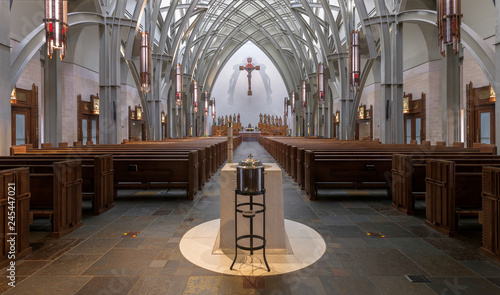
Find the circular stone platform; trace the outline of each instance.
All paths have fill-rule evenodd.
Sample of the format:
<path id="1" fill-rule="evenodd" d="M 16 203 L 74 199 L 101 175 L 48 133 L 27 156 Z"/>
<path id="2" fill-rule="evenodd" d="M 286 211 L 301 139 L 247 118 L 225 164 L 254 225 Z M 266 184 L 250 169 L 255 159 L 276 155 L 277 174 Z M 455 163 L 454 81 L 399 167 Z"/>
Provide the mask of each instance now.
<path id="1" fill-rule="evenodd" d="M 322 237 L 313 229 L 303 224 L 285 219 L 285 230 L 287 234 L 292 253 L 266 253 L 266 258 L 272 271 L 268 272 L 262 258 L 262 250 L 256 251 L 251 257 L 248 252 L 238 250 L 238 258 L 232 270 L 229 269 L 234 258 L 234 253 L 225 254 L 219 251 L 214 250 L 220 225 L 220 219 L 216 219 L 197 226 L 188 231 L 181 240 L 179 245 L 181 252 L 187 260 L 196 265 L 212 271 L 229 275 L 252 276 L 256 276 L 275 275 L 287 273 L 307 267 L 322 257 L 326 249 L 326 244 Z"/>

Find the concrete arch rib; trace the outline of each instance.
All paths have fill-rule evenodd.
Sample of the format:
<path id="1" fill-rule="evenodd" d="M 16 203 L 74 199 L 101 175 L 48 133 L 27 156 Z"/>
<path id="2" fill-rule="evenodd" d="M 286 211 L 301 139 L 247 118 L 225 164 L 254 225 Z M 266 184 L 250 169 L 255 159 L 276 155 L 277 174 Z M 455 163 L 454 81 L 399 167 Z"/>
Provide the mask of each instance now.
<path id="1" fill-rule="evenodd" d="M 277 52 L 276 57 L 259 42 L 258 42 L 249 35 L 245 41 L 240 42 L 236 49 L 238 49 L 242 46 L 249 40 L 250 40 L 264 52 L 268 55 L 275 65 L 281 72 L 283 80 L 287 82 L 288 78 L 292 81 L 291 84 L 298 83 L 298 82 L 293 73 L 298 71 L 297 69 L 293 69 L 289 63 L 286 56 L 282 50 L 277 44 L 276 40 L 263 29 L 264 28 L 259 28 L 259 29 L 268 41 L 273 44 Z M 213 67 L 215 63 L 224 52 L 217 50 L 218 54 L 214 54 L 209 63 L 211 65 L 205 68 L 210 69 L 206 71 L 204 79 L 207 80 L 208 75 L 214 71 Z M 224 47 L 224 51 L 226 48 L 226 44 L 233 40 L 232 35 L 238 31 L 234 30 L 232 34 L 228 35 L 221 44 L 221 47 Z M 219 65 L 215 70 L 217 76 L 223 65 Z M 283 63 L 278 63 L 277 59 L 280 57 L 283 59 Z M 282 66 L 287 70 L 284 72 L 280 70 Z"/>
<path id="2" fill-rule="evenodd" d="M 22 40 L 20 44 L 14 49 L 11 55 L 11 82 L 10 80 L 11 89 L 13 89 L 19 78 L 30 60 L 45 42 L 45 36 L 44 25 L 41 24 Z M 104 19 L 101 15 L 93 13 L 70 13 L 68 16 L 68 26 L 102 24 L 104 23 Z"/>
<path id="3" fill-rule="evenodd" d="M 468 26 L 462 22 L 461 33 L 461 42 L 464 47 L 467 48 L 478 63 L 488 79 L 491 85 L 495 85 L 496 66 L 495 65 L 495 53 L 479 35 Z M 426 10 L 413 10 L 403 12 L 398 15 L 398 21 L 401 22 L 417 23 L 422 22 L 436 26 L 436 19 L 437 15 L 436 11 Z"/>

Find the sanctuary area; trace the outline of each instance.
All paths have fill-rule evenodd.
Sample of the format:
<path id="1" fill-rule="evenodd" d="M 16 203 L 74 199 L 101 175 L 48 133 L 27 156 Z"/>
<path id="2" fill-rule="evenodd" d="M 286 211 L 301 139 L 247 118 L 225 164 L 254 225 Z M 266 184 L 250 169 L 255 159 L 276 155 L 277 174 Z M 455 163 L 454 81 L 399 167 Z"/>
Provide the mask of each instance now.
<path id="1" fill-rule="evenodd" d="M 500 294 L 500 158 L 496 138 L 500 138 L 500 105 L 496 106 L 496 93 L 500 88 L 500 7 L 492 0 L 270 0 L 239 1 L 221 0 L 2 0 L 0 4 L 0 113 L 0 294 L 292 294 L 420 294 Z"/>

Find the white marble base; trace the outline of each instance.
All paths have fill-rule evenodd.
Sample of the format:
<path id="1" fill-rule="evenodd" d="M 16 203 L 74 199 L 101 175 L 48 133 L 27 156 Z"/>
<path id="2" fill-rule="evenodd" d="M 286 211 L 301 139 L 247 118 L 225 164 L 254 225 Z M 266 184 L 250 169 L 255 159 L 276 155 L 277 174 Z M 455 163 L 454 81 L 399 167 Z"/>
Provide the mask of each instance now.
<path id="1" fill-rule="evenodd" d="M 283 199 L 282 172 L 278 165 L 274 163 L 264 163 L 264 184 L 266 191 L 266 231 L 267 247 L 268 251 L 290 251 L 287 248 L 287 240 L 284 228 L 284 212 Z M 237 163 L 228 163 L 221 169 L 221 206 L 220 211 L 221 215 L 220 230 L 220 247 L 224 252 L 234 250 L 234 228 L 235 210 L 234 206 L 236 183 L 236 171 Z M 244 218 L 238 213 L 238 235 L 249 234 L 249 219 Z M 262 214 L 257 214 L 254 220 L 254 233 L 258 235 L 262 235 Z M 249 196 L 238 195 L 238 203 L 248 202 Z M 253 196 L 255 202 L 262 203 L 262 195 Z"/>
<path id="2" fill-rule="evenodd" d="M 315 262 L 322 257 L 326 249 L 326 244 L 322 237 L 316 231 L 309 227 L 300 223 L 288 220 L 285 220 L 285 228 L 292 253 L 279 253 L 270 251 L 266 251 L 266 257 L 271 270 L 269 273 L 265 266 L 262 255 L 262 250 L 257 251 L 250 257 L 249 252 L 239 250 L 238 254 L 238 258 L 232 270 L 229 269 L 234 259 L 234 249 L 232 254 L 222 251 L 216 250 L 216 246 L 219 233 L 220 219 L 216 219 L 199 225 L 188 231 L 181 240 L 179 245 L 181 253 L 192 263 L 206 269 L 216 272 L 231 275 L 251 276 L 274 275 L 286 273 L 298 270 L 308 266 Z"/>

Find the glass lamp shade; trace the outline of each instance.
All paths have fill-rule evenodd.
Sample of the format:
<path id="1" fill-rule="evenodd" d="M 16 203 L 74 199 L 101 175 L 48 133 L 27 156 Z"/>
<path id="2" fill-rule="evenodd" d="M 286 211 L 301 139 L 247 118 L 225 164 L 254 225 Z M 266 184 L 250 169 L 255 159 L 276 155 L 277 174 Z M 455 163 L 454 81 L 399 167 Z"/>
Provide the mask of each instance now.
<path id="1" fill-rule="evenodd" d="M 66 52 L 66 43 L 68 26 L 67 15 L 67 1 L 59 0 L 45 0 L 45 17 L 44 19 L 46 35 L 47 53 L 51 59 L 53 54 L 54 49 L 58 49 L 60 52 L 60 59 L 63 60 Z"/>
<path id="2" fill-rule="evenodd" d="M 350 47 L 349 55 L 350 67 L 350 81 L 351 91 L 358 91 L 360 86 L 360 56 L 359 35 L 359 31 L 354 30 L 351 32 Z"/>
<path id="3" fill-rule="evenodd" d="M 284 99 L 284 115 L 285 117 L 288 116 L 288 99 L 286 96 Z"/>
<path id="4" fill-rule="evenodd" d="M 204 99 L 205 104 L 205 108 L 204 115 L 207 116 L 208 116 L 209 100 L 208 95 L 208 91 L 205 91 L 205 101 Z"/>
<path id="5" fill-rule="evenodd" d="M 321 104 L 323 104 L 325 99 L 325 80 L 324 67 L 323 63 L 320 62 L 318 66 L 318 72 L 317 76 L 318 80 L 317 82 L 318 88 L 318 99 Z"/>
<path id="6" fill-rule="evenodd" d="M 302 108 L 305 110 L 307 106 L 306 99 L 307 95 L 306 82 L 304 79 L 302 82 L 301 88 L 302 100 Z"/>
<path id="7" fill-rule="evenodd" d="M 195 81 L 193 83 L 193 110 L 194 112 L 198 112 L 198 83 L 199 82 Z"/>
<path id="8" fill-rule="evenodd" d="M 453 46 L 455 55 L 460 51 L 458 46 L 461 38 L 460 34 L 462 14 L 461 13 L 461 0 L 437 0 L 437 17 L 438 35 L 440 46 L 440 51 L 443 57 L 445 54 L 445 50 L 446 46 L 451 45 Z"/>
<path id="9" fill-rule="evenodd" d="M 181 64 L 177 64 L 176 67 L 176 82 L 175 86 L 176 90 L 176 103 L 177 105 L 181 105 L 182 103 L 182 95 L 183 91 L 182 78 L 182 68 Z"/>
<path id="10" fill-rule="evenodd" d="M 212 110 L 212 117 L 214 120 L 216 113 L 215 104 L 215 100 L 214 96 L 211 100 Z"/>
<path id="11" fill-rule="evenodd" d="M 151 57 L 150 36 L 147 31 L 143 31 L 141 35 L 140 58 L 140 65 L 141 87 L 141 91 L 146 92 L 146 93 L 150 92 L 151 78 Z"/>

